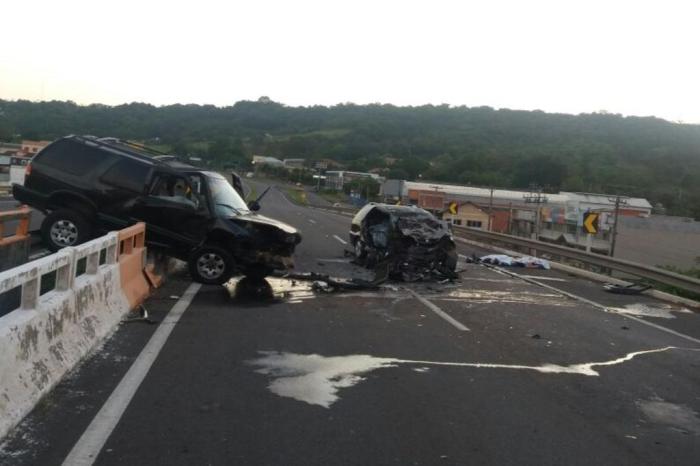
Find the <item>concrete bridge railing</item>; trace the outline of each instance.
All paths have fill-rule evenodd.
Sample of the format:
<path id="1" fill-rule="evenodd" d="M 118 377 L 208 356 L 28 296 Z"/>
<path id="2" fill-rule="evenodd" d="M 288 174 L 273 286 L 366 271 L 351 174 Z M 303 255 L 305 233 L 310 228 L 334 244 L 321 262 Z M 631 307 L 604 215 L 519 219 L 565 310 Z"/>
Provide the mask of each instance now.
<path id="1" fill-rule="evenodd" d="M 0 316 L 0 439 L 33 408 L 33 407 L 65 374 L 76 366 L 98 343 L 111 333 L 127 313 L 143 301 L 151 291 L 145 272 L 146 258 L 144 243 L 145 225 L 141 223 L 119 232 L 113 232 L 79 246 L 64 249 L 56 253 L 0 273 L 0 294 L 20 293 L 9 313 Z"/>

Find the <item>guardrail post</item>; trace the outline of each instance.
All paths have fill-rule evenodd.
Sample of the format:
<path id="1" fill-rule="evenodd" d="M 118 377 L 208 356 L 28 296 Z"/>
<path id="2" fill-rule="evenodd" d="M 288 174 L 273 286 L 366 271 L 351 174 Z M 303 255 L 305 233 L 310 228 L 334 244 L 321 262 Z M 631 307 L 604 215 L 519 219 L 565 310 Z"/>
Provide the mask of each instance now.
<path id="1" fill-rule="evenodd" d="M 119 251 L 120 244 L 118 234 L 117 232 L 111 232 L 107 235 L 109 238 L 109 245 L 106 249 L 106 257 L 105 264 L 110 265 L 117 263 Z"/>
<path id="2" fill-rule="evenodd" d="M 86 268 L 85 273 L 89 275 L 93 275 L 97 273 L 99 266 L 99 262 L 100 250 L 91 253 L 86 256 Z"/>
<path id="3" fill-rule="evenodd" d="M 21 310 L 31 310 L 36 309 L 38 302 L 40 290 L 39 284 L 40 280 L 40 276 L 37 276 L 31 279 L 24 283 L 21 290 Z"/>
<path id="4" fill-rule="evenodd" d="M 69 259 L 66 265 L 56 268 L 56 276 L 55 291 L 65 291 L 71 289 L 73 285 L 76 267 L 75 253 L 75 249 L 71 247 L 63 248 L 58 254 L 62 256 L 67 256 Z"/>

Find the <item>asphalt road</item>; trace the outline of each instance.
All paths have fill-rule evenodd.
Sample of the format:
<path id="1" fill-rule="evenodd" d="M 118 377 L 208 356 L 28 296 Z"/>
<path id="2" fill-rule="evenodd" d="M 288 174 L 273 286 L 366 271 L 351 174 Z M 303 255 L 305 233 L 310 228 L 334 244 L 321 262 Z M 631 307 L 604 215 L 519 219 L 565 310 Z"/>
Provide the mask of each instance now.
<path id="1" fill-rule="evenodd" d="M 510 270 L 548 285 L 618 310 L 605 312 L 595 305 L 566 297 L 553 290 L 484 266 L 462 263 L 461 280 L 455 283 L 391 284 L 380 291 L 331 294 L 314 292 L 306 283 L 270 279 L 272 297 L 264 298 L 234 280 L 229 287 L 202 287 L 178 322 L 168 317 L 172 332 L 116 424 L 97 450 L 96 464 L 386 465 L 543 464 L 697 464 L 700 451 L 700 375 L 700 326 L 698 315 L 650 299 L 606 294 L 598 284 L 552 271 Z M 41 403 L 0 448 L 2 464 L 61 464 L 85 432 L 94 432 L 96 415 L 158 326 L 134 323 L 122 325 L 111 339 Z M 349 218 L 294 205 L 274 189 L 263 201 L 262 213 L 300 227 L 304 238 L 296 254 L 297 269 L 343 276 L 372 276 L 369 272 L 349 264 L 343 253 Z M 185 272 L 177 275 L 146 304 L 154 320 L 161 322 L 189 284 Z M 460 244 L 462 255 L 483 252 Z"/>

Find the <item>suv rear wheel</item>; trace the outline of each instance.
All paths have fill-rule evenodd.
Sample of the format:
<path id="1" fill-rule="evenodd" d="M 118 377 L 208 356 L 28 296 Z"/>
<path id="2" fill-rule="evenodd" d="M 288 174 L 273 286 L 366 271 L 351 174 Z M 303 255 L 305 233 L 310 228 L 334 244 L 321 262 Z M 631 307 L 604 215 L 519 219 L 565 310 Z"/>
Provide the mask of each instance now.
<path id="1" fill-rule="evenodd" d="M 91 238 L 92 230 L 90 223 L 84 216 L 79 213 L 72 210 L 64 209 L 60 209 L 49 214 L 43 221 L 41 227 L 42 238 L 48 249 L 54 252 L 65 247 L 77 245 L 83 243 Z"/>
<path id="2" fill-rule="evenodd" d="M 210 284 L 219 285 L 228 281 L 233 274 L 233 269 L 234 263 L 232 257 L 224 248 L 214 245 L 207 245 L 195 251 L 190 257 L 188 261 L 188 265 L 190 273 L 194 281 L 205 284 Z"/>

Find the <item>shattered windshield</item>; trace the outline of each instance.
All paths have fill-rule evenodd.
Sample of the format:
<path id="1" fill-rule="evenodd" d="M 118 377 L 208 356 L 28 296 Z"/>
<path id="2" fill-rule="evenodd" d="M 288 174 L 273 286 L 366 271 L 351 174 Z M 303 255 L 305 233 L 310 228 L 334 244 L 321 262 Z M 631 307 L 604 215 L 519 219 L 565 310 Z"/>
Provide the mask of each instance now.
<path id="1" fill-rule="evenodd" d="M 448 231 L 445 224 L 431 216 L 425 215 L 410 215 L 402 214 L 396 221 L 398 229 L 405 235 L 413 238 L 426 240 L 442 238 Z"/>
<path id="2" fill-rule="evenodd" d="M 219 177 L 209 176 L 208 181 L 212 202 L 215 208 L 217 215 L 222 216 L 227 216 L 236 215 L 250 212 L 245 202 L 226 179 Z"/>

